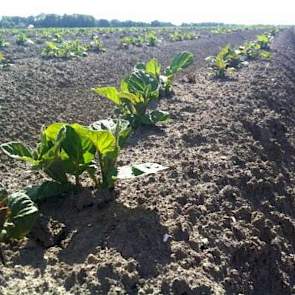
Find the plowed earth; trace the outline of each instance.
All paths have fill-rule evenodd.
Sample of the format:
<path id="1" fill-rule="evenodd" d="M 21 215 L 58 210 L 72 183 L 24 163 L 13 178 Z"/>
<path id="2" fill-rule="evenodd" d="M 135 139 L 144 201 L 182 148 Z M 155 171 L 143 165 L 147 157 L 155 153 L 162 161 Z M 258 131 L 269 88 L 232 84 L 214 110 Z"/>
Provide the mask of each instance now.
<path id="1" fill-rule="evenodd" d="M 255 38 L 257 32 L 249 31 L 204 38 L 194 41 L 163 44 L 156 49 L 144 48 L 125 51 L 112 49 L 103 55 L 91 55 L 82 60 L 62 61 L 44 61 L 34 57 L 19 59 L 9 72 L 0 72 L 1 81 L 0 98 L 0 137 L 1 141 L 21 139 L 30 144 L 34 142 L 42 125 L 59 120 L 75 121 L 87 124 L 111 115 L 112 105 L 90 93 L 90 87 L 115 83 L 138 61 L 155 55 L 165 65 L 173 54 L 181 50 L 191 50 L 195 55 L 196 62 L 186 73 L 180 75 L 174 87 L 175 95 L 161 100 L 157 107 L 171 113 L 170 123 L 153 128 L 140 128 L 132 137 L 120 157 L 120 164 L 139 163 L 149 161 L 160 163 L 170 168 L 158 174 L 130 181 L 119 181 L 111 200 L 103 193 L 85 189 L 81 194 L 47 201 L 40 206 L 41 218 L 28 239 L 22 243 L 4 246 L 8 266 L 0 267 L 0 294 L 223 294 L 295 294 L 295 34 L 293 30 L 285 30 L 276 36 L 272 45 L 273 57 L 271 61 L 254 61 L 234 74 L 232 79 L 220 81 L 211 78 L 203 60 L 206 56 L 216 53 L 226 42 L 236 45 Z M 12 191 L 30 184 L 40 183 L 41 177 L 24 170 L 22 165 L 13 163 L 1 154 L 1 182 Z M 196 81 L 188 77 L 194 75 Z"/>

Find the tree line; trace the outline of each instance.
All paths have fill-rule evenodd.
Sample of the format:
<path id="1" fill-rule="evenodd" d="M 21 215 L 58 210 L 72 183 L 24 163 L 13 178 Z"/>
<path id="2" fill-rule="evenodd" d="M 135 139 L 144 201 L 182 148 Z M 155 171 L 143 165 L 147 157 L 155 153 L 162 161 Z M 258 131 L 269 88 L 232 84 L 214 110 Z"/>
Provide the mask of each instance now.
<path id="1" fill-rule="evenodd" d="M 69 15 L 65 14 L 63 15 L 49 14 L 43 14 L 36 16 L 23 17 L 15 16 L 2 16 L 0 19 L 0 27 L 5 28 L 23 28 L 32 25 L 37 28 L 56 27 L 162 27 L 173 26 L 173 24 L 169 22 L 163 22 L 155 20 L 149 23 L 145 22 L 137 22 L 129 20 L 125 21 L 114 20 L 100 19 L 96 19 L 92 16 L 88 15 L 76 14 Z"/>

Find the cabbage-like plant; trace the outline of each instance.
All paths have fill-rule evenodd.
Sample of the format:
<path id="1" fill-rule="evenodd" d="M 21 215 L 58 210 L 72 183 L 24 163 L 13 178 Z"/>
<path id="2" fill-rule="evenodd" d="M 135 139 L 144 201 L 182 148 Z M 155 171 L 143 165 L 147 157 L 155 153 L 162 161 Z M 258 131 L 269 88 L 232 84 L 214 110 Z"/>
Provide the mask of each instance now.
<path id="1" fill-rule="evenodd" d="M 121 38 L 120 43 L 120 47 L 123 48 L 127 49 L 130 45 L 133 45 L 138 47 L 142 47 L 145 43 L 145 37 L 143 36 L 137 35 L 139 36 L 125 36 Z"/>
<path id="2" fill-rule="evenodd" d="M 239 67 L 242 61 L 239 54 L 228 45 L 226 45 L 220 50 L 216 56 L 210 56 L 206 58 L 206 61 L 208 61 L 212 70 L 213 70 L 216 77 L 220 78 L 224 78 L 228 72 L 230 72 Z"/>
<path id="3" fill-rule="evenodd" d="M 58 44 L 53 42 L 47 42 L 45 47 L 43 48 L 42 52 L 42 56 L 44 57 L 53 58 L 51 57 L 60 58 L 71 58 L 76 57 L 87 56 L 87 52 L 88 48 L 81 43 L 80 41 L 76 40 L 72 41 L 66 41 Z"/>
<path id="4" fill-rule="evenodd" d="M 115 136 L 117 143 L 120 148 L 124 147 L 129 137 L 132 132 L 132 126 L 131 126 L 129 121 L 122 119 L 103 119 L 105 120 L 100 120 L 93 123 L 89 126 L 92 130 L 106 130 L 110 132 Z"/>
<path id="5" fill-rule="evenodd" d="M 47 175 L 58 183 L 65 184 L 69 182 L 68 175 L 74 175 L 76 185 L 80 184 L 79 177 L 83 172 L 87 172 L 92 179 L 98 184 L 95 178 L 96 167 L 95 162 L 96 153 L 98 153 L 99 162 L 103 164 L 102 171 L 102 185 L 107 187 L 108 180 L 104 176 L 108 174 L 107 169 L 113 170 L 113 167 L 107 167 L 104 163 L 106 158 L 117 156 L 117 147 L 115 137 L 108 131 L 93 131 L 88 128 L 78 124 L 54 123 L 41 132 L 41 140 L 34 150 L 19 142 L 11 142 L 3 144 L 0 147 L 6 154 L 12 158 L 26 162 L 31 165 L 32 169 L 44 171 Z"/>
<path id="6" fill-rule="evenodd" d="M 196 39 L 196 35 L 192 32 L 185 32 L 175 31 L 170 34 L 170 41 L 177 42 L 175 41 L 192 40 Z"/>
<path id="7" fill-rule="evenodd" d="M 9 195 L 5 189 L 0 185 L 0 242 L 7 242 L 11 240 L 19 240 L 25 237 L 31 230 L 38 216 L 38 209 L 36 206 L 26 194 L 22 192 L 20 192 Z M 3 264 L 5 262 L 4 256 L 0 247 L 0 258 Z"/>
<path id="8" fill-rule="evenodd" d="M 1 34 L 0 36 L 0 48 L 3 48 L 9 46 L 9 42 L 5 41 L 5 40 Z"/>
<path id="9" fill-rule="evenodd" d="M 106 98 L 113 102 L 117 106 L 120 113 L 124 119 L 129 121 L 132 127 L 135 128 L 141 125 L 155 125 L 157 122 L 166 121 L 169 117 L 168 113 L 156 110 L 148 111 L 148 108 L 152 100 L 157 99 L 159 95 L 159 91 L 158 82 L 149 75 L 141 71 L 136 71 L 129 76 L 124 80 L 121 81 L 121 85 L 119 89 L 112 87 L 98 87 L 93 89 L 97 94 Z"/>
<path id="10" fill-rule="evenodd" d="M 169 94 L 172 90 L 172 85 L 175 75 L 176 74 L 181 71 L 185 69 L 193 63 L 193 54 L 189 52 L 184 51 L 174 56 L 169 66 L 165 69 L 163 74 L 161 76 L 160 74 L 161 89 L 165 94 Z M 152 64 L 147 67 L 152 68 Z"/>
<path id="11" fill-rule="evenodd" d="M 34 42 L 30 39 L 28 37 L 25 33 L 19 33 L 16 37 L 16 44 L 19 45 L 25 46 L 34 44 Z"/>
<path id="12" fill-rule="evenodd" d="M 183 37 L 182 33 L 178 31 L 174 31 L 176 32 L 172 32 L 170 35 L 170 41 L 175 42 L 184 40 Z"/>
<path id="13" fill-rule="evenodd" d="M 90 41 L 89 49 L 90 51 L 99 52 L 97 53 L 101 52 L 105 52 L 106 50 L 106 49 L 103 44 L 103 43 L 98 36 L 93 36 L 91 43 Z"/>
<path id="14" fill-rule="evenodd" d="M 45 198 L 60 192 L 65 192 L 72 187 L 69 176 L 75 176 L 75 184 L 79 187 L 81 174 L 87 172 L 96 185 L 103 188 L 112 189 L 117 178 L 118 171 L 117 160 L 121 148 L 127 140 L 131 130 L 129 123 L 123 120 L 103 120 L 95 123 L 88 127 L 77 124 L 57 123 L 52 124 L 42 131 L 40 142 L 34 150 L 18 142 L 11 142 L 3 144 L 0 147 L 6 154 L 12 158 L 26 162 L 31 165 L 32 169 L 41 170 L 56 182 L 54 183 L 47 183 L 36 190 L 34 188 L 28 191 L 34 200 L 39 201 Z M 150 173 L 155 172 L 151 168 Z M 100 176 L 96 176 L 98 171 Z M 44 196 L 40 196 L 41 192 Z"/>
<path id="15" fill-rule="evenodd" d="M 155 32 L 148 32 L 145 36 L 145 41 L 148 46 L 156 46 L 158 42 L 158 40 L 157 36 Z"/>
<path id="16" fill-rule="evenodd" d="M 272 56 L 270 51 L 261 49 L 260 45 L 255 41 L 245 43 L 242 47 L 241 45 L 237 51 L 239 55 L 240 55 L 242 60 L 253 60 L 259 58 L 266 59 L 270 59 L 271 57 Z"/>
<path id="17" fill-rule="evenodd" d="M 127 49 L 129 46 L 134 44 L 134 42 L 133 37 L 129 36 L 125 36 L 121 38 L 120 41 L 120 47 L 123 48 Z"/>
<path id="18" fill-rule="evenodd" d="M 172 84 L 176 73 L 177 73 L 183 70 L 193 63 L 193 54 L 189 52 L 183 52 L 174 56 L 169 66 L 165 69 L 163 73 L 161 73 L 161 66 L 159 62 L 155 59 L 151 59 L 145 64 L 137 64 L 135 67 L 135 71 L 142 71 L 149 75 L 154 79 L 158 81 L 159 89 L 159 93 L 162 95 L 168 95 L 172 90 Z"/>
<path id="19" fill-rule="evenodd" d="M 8 59 L 6 58 L 2 52 L 0 52 L 0 69 L 8 69 L 10 67 L 10 63 Z"/>
<path id="20" fill-rule="evenodd" d="M 272 39 L 271 35 L 267 34 L 262 34 L 257 36 L 257 43 L 260 47 L 260 49 L 265 50 L 270 50 L 270 44 Z"/>

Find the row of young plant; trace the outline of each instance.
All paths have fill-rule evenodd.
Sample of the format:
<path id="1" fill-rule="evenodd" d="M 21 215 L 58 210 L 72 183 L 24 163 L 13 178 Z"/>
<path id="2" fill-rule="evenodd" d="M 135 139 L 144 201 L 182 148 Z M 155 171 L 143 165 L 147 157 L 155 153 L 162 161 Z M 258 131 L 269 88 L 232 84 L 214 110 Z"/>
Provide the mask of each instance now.
<path id="1" fill-rule="evenodd" d="M 52 35 L 52 40 L 46 43 L 41 53 L 41 56 L 47 58 L 68 58 L 88 56 L 88 52 L 94 52 L 98 53 L 107 51 L 103 43 L 100 38 L 96 35 L 92 35 L 91 40 L 89 44 L 84 43 L 79 40 L 65 40 L 62 34 L 56 33 Z M 122 48 L 127 49 L 131 46 L 141 47 L 146 45 L 147 46 L 157 46 L 161 41 L 157 36 L 157 34 L 153 31 L 151 31 L 144 34 L 145 35 L 125 36 L 121 37 L 119 47 Z M 171 33 L 171 41 L 194 40 L 196 36 L 192 33 L 180 32 Z M 16 42 L 18 45 L 27 46 L 34 44 L 34 42 L 30 39 L 23 33 L 16 36 Z M 9 43 L 0 36 L 0 48 L 4 48 L 9 46 Z M 1 61 L 8 67 L 9 63 L 4 63 L 4 61 L 9 61 L 4 56 L 2 52 L 2 59 L 0 60 L 0 64 L 2 64 Z"/>
<path id="2" fill-rule="evenodd" d="M 44 58 L 67 58 L 87 56 L 88 52 L 95 52 L 99 53 L 107 51 L 103 43 L 97 34 L 92 30 L 86 30 L 82 31 L 88 36 L 91 31 L 91 40 L 89 44 L 82 42 L 78 39 L 74 40 L 66 40 L 66 36 L 65 33 L 69 33 L 69 30 L 59 29 L 47 29 L 38 33 L 46 37 L 51 40 L 46 43 L 41 54 Z M 259 41 L 255 42 L 248 42 L 243 48 L 233 49 L 227 46 L 221 50 L 218 56 L 214 57 L 208 57 L 208 59 L 217 76 L 221 77 L 227 73 L 231 73 L 237 66 L 229 66 L 226 60 L 229 58 L 239 60 L 238 55 L 242 58 L 238 64 L 239 67 L 245 64 L 245 60 L 242 59 L 255 58 L 257 54 L 264 58 L 268 58 L 269 54 L 264 51 L 259 51 L 260 42 L 261 44 L 265 41 Z M 152 30 L 143 30 L 143 34 L 131 35 L 122 35 L 120 38 L 119 48 L 127 49 L 131 46 L 141 47 L 146 46 L 157 46 L 163 39 L 159 37 L 159 31 L 168 34 L 168 40 L 173 42 L 197 39 L 199 36 L 189 29 L 187 30 L 174 30 L 162 29 L 158 31 Z M 34 44 L 27 34 L 22 31 L 16 35 L 16 42 L 18 45 L 27 46 Z M 11 63 L 9 58 L 8 58 L 1 53 L 0 68 L 8 69 Z M 9 42 L 6 41 L 2 35 L 0 35 L 0 49 L 9 46 Z M 277 29 L 273 29 L 270 34 L 272 37 L 277 31 Z M 267 34 L 258 36 L 258 38 L 264 39 Z M 36 43 L 43 42 L 43 41 L 37 38 Z M 138 30 L 130 30 L 130 32 L 141 32 Z"/>
<path id="3" fill-rule="evenodd" d="M 166 168 L 161 165 L 154 163 L 135 164 L 121 167 L 117 167 L 117 160 L 120 152 L 127 142 L 128 138 L 140 125 L 153 125 L 157 123 L 166 121 L 169 117 L 169 113 L 151 108 L 151 102 L 157 102 L 161 97 L 169 95 L 172 91 L 172 84 L 175 74 L 189 66 L 193 61 L 193 55 L 188 52 L 182 52 L 173 58 L 169 67 L 163 70 L 159 62 L 155 59 L 151 59 L 145 64 L 137 64 L 129 75 L 122 80 L 119 88 L 110 86 L 92 88 L 95 93 L 106 98 L 114 103 L 116 118 L 97 121 L 89 126 L 84 126 L 76 123 L 70 124 L 62 122 L 54 123 L 43 129 L 40 136 L 40 140 L 33 149 L 20 142 L 10 142 L 0 145 L 1 150 L 11 158 L 22 161 L 30 165 L 31 169 L 41 171 L 51 179 L 45 181 L 39 186 L 27 188 L 20 192 L 9 194 L 4 188 L 0 186 L 0 242 L 8 242 L 15 239 L 21 239 L 28 234 L 38 217 L 38 209 L 37 204 L 46 199 L 61 195 L 65 193 L 76 192 L 81 189 L 81 177 L 86 173 L 93 182 L 93 187 L 110 191 L 113 189 L 117 179 L 131 178 L 157 172 Z M 0 247 L 0 258 L 4 264 L 4 258 Z"/>
<path id="4" fill-rule="evenodd" d="M 259 58 L 264 59 L 270 59 L 272 55 L 271 56 L 270 45 L 272 40 L 275 32 L 258 35 L 256 40 L 248 42 L 236 49 L 231 48 L 230 45 L 227 45 L 220 50 L 216 56 L 210 56 L 205 59 L 208 61 L 211 69 L 217 78 L 224 78 L 228 75 L 230 75 L 238 69 L 244 66 L 248 65 L 249 61 Z"/>

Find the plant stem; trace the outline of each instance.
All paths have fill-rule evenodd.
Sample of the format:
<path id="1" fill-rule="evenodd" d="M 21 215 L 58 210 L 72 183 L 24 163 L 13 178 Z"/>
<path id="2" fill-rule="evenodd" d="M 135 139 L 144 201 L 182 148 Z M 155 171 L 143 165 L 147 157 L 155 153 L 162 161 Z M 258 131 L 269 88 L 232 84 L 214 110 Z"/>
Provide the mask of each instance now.
<path id="1" fill-rule="evenodd" d="M 90 177 L 93 181 L 95 185 L 96 188 L 98 188 L 100 183 L 99 182 L 97 178 L 96 178 L 94 174 L 88 171 L 88 173 Z"/>
<path id="2" fill-rule="evenodd" d="M 4 266 L 5 265 L 6 265 L 5 259 L 2 248 L 1 247 L 0 245 L 0 260 Z"/>
<path id="3" fill-rule="evenodd" d="M 79 176 L 77 174 L 75 177 L 75 183 L 77 187 L 80 186 Z"/>

